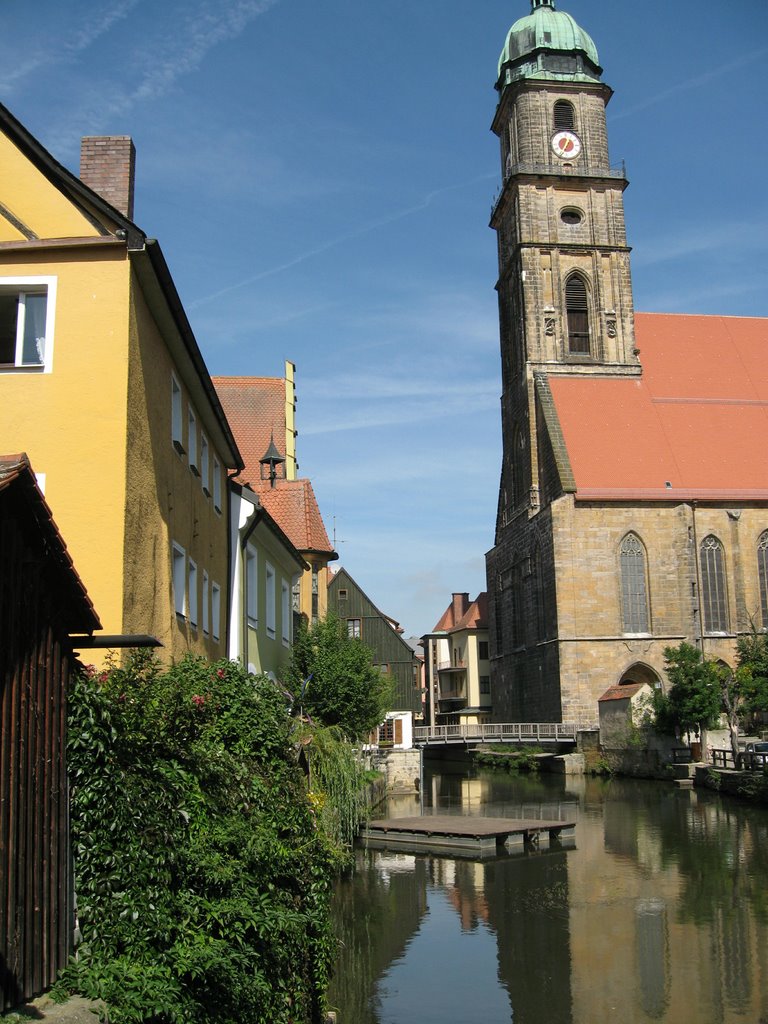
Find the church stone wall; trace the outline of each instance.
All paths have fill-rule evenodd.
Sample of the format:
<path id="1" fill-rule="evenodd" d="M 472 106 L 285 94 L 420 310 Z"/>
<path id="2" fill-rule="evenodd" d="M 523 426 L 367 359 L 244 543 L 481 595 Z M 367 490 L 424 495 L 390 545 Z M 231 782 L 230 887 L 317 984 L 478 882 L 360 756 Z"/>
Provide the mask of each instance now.
<path id="1" fill-rule="evenodd" d="M 734 666 L 736 634 L 750 629 L 750 616 L 759 605 L 757 546 L 760 535 L 768 526 L 768 509 L 696 508 L 695 513 L 689 504 L 591 505 L 576 503 L 569 495 L 553 505 L 553 535 L 558 578 L 557 591 L 563 719 L 585 723 L 596 720 L 598 698 L 636 664 L 649 667 L 665 686 L 664 649 L 684 640 L 695 643 L 701 639 L 695 549 L 709 533 L 716 535 L 724 547 L 731 632 L 703 637 L 705 654 Z M 636 534 L 646 548 L 651 629 L 647 636 L 633 636 L 622 633 L 619 550 L 622 538 L 630 531 Z"/>
<path id="2" fill-rule="evenodd" d="M 488 557 L 494 719 L 498 721 L 574 721 L 583 729 L 597 726 L 599 697 L 639 665 L 644 679 L 657 677 L 666 687 L 664 648 L 683 642 L 701 642 L 695 550 L 710 533 L 720 539 L 724 550 L 731 632 L 704 636 L 704 654 L 734 667 L 736 636 L 761 623 L 757 549 L 761 535 L 768 529 L 768 510 L 757 507 L 693 507 L 689 504 L 637 504 L 579 503 L 565 494 L 532 518 L 520 514 L 510 525 Z M 619 548 L 628 531 L 634 533 L 645 547 L 651 623 L 649 634 L 633 635 L 623 633 Z"/>

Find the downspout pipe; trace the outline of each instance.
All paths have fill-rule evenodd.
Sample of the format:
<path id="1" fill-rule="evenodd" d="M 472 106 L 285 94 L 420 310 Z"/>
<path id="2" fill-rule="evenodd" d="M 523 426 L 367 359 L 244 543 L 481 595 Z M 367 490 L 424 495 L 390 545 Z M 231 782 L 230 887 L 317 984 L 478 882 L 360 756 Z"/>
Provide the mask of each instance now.
<path id="1" fill-rule="evenodd" d="M 697 502 L 693 499 L 690 503 L 692 514 L 692 522 L 694 549 L 694 556 L 696 576 L 697 601 L 699 624 L 699 643 L 703 659 L 705 651 L 704 647 L 705 641 L 705 636 L 703 618 L 703 598 L 701 584 L 701 576 L 698 541 L 696 519 L 696 514 Z"/>

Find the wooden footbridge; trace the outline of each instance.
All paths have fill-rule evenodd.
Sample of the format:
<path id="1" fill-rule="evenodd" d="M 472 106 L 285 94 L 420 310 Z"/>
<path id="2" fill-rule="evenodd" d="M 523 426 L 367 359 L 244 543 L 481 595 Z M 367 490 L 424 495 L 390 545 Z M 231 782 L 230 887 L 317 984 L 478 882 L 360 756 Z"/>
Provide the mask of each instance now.
<path id="1" fill-rule="evenodd" d="M 576 723 L 491 723 L 487 724 L 470 724 L 430 726 L 415 726 L 413 732 L 414 746 L 457 745 L 473 746 L 480 744 L 496 743 L 549 745 L 554 744 L 572 744 L 576 742 L 577 728 Z"/>

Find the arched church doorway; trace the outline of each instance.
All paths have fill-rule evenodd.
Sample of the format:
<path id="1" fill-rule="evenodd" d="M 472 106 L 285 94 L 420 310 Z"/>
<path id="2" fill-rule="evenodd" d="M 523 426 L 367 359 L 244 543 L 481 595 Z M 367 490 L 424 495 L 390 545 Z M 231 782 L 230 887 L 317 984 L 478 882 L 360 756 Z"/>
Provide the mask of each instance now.
<path id="1" fill-rule="evenodd" d="M 640 684 L 646 683 L 654 689 L 659 689 L 663 686 L 661 679 L 657 672 L 648 665 L 639 662 L 630 666 L 622 675 L 619 680 L 619 685 Z"/>

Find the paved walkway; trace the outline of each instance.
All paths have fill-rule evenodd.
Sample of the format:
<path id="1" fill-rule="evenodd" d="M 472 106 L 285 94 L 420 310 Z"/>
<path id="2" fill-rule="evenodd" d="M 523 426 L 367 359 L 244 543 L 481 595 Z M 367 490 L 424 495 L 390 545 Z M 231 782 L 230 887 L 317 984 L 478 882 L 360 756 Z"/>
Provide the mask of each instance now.
<path id="1" fill-rule="evenodd" d="M 33 1021 L 43 1021 L 47 1024 L 97 1024 L 98 1020 L 97 1012 L 97 1004 L 80 997 L 72 997 L 66 1003 L 60 1004 L 55 1003 L 47 996 L 43 996 L 36 999 L 13 1012 L 16 1018 Z M 15 1019 L 13 1015 L 9 1014 L 11 1020 Z"/>

